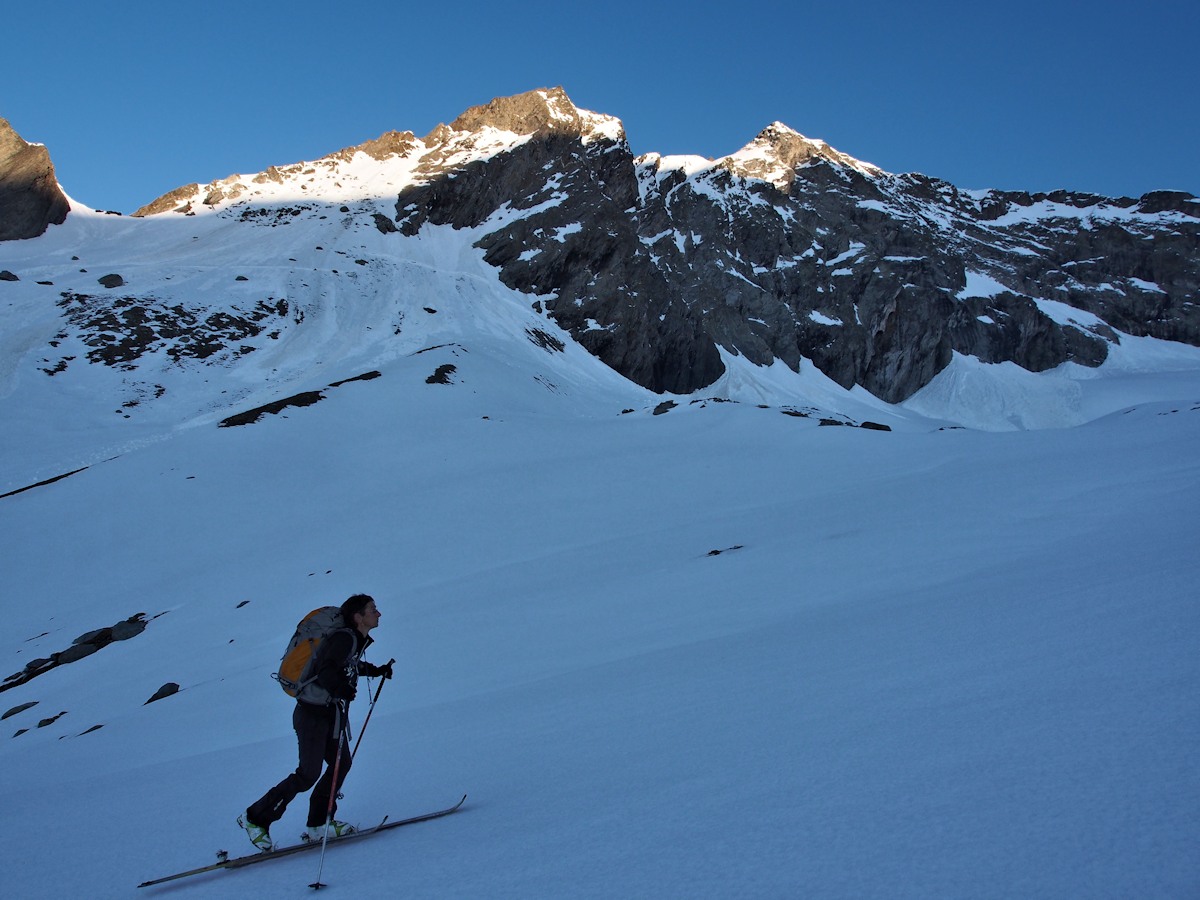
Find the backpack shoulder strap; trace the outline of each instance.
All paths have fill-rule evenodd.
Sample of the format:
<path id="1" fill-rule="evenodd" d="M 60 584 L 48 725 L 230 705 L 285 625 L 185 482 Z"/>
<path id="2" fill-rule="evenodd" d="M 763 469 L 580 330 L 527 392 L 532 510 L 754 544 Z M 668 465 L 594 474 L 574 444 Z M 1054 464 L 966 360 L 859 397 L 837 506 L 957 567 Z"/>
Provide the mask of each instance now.
<path id="1" fill-rule="evenodd" d="M 316 684 L 320 667 L 328 655 L 331 642 L 336 635 L 345 634 L 349 635 L 350 641 L 350 655 L 354 655 L 355 643 L 354 636 L 355 632 L 351 629 L 343 627 L 335 629 L 327 633 L 309 660 L 300 678 L 297 693 L 297 697 L 308 687 Z"/>

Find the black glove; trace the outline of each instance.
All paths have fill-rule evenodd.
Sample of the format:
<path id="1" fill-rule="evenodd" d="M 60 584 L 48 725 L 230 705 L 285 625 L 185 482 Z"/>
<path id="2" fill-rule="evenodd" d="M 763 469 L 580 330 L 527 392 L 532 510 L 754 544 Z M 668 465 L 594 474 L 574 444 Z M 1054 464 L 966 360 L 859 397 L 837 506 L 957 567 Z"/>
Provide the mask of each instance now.
<path id="1" fill-rule="evenodd" d="M 368 663 L 364 665 L 364 673 L 369 677 L 380 677 L 384 679 L 391 679 L 393 676 L 392 661 L 382 666 L 378 666 Z"/>
<path id="2" fill-rule="evenodd" d="M 334 696 L 338 699 L 343 701 L 350 702 L 355 699 L 357 692 L 356 686 L 351 683 L 346 683 L 337 690 Z"/>

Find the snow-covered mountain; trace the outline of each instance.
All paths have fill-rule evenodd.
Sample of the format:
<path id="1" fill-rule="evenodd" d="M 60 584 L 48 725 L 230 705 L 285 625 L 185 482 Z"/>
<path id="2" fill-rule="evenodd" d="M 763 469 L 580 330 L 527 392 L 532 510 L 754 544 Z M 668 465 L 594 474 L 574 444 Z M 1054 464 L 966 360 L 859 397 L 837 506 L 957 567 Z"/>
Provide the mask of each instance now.
<path id="1" fill-rule="evenodd" d="M 395 133 L 320 160 L 179 190 L 134 218 L 105 214 L 69 199 L 70 214 L 35 237 L 0 243 L 0 457 L 0 779 L 5 897 L 294 897 L 313 881 L 316 861 L 305 856 L 140 891 L 137 883 L 251 849 L 233 819 L 295 763 L 289 701 L 269 677 L 299 616 L 360 590 L 374 594 L 384 615 L 370 657 L 398 662 L 371 719 L 339 812 L 362 824 L 469 801 L 455 816 L 329 850 L 322 880 L 363 897 L 1186 897 L 1200 894 L 1199 654 L 1200 508 L 1200 350 L 1187 342 L 1195 296 L 1192 200 L 1151 196 L 1136 202 L 963 193 L 919 176 L 891 176 L 778 125 L 725 160 L 629 156 L 617 120 L 577 110 L 559 91 L 494 101 L 421 138 Z M 942 345 L 901 314 L 923 283 L 952 303 L 949 362 L 901 404 L 887 403 L 837 368 L 836 341 L 853 361 L 855 333 L 883 346 L 892 321 L 915 347 L 899 374 Z M 783 307 L 748 306 L 772 282 L 791 299 L 796 337 L 819 325 L 832 349 L 784 353 Z M 872 318 L 885 271 L 904 279 L 892 318 Z M 706 387 L 659 394 L 637 372 L 673 380 L 704 371 Z M 772 234 L 791 248 L 768 272 L 760 252 Z M 304 825 L 299 801 L 275 829 L 288 842 Z M 1074 240 L 1079 253 L 1112 256 L 1070 266 L 1055 255 Z M 748 293 L 712 302 L 716 284 L 743 284 Z"/>
<path id="2" fill-rule="evenodd" d="M 200 407 L 216 409 L 275 395 L 302 381 L 310 355 L 328 364 L 348 351 L 366 365 L 427 347 L 427 331 L 412 312 L 440 302 L 463 275 L 506 299 L 489 307 L 521 319 L 541 350 L 563 343 L 584 348 L 628 380 L 653 392 L 822 405 L 832 393 L 828 381 L 858 396 L 848 409 L 827 408 L 855 419 L 878 399 L 984 428 L 1079 423 L 1077 379 L 1127 366 L 1142 337 L 1200 344 L 1200 206 L 1192 196 L 1149 193 L 1140 200 L 967 191 L 921 175 L 892 175 L 774 122 L 744 148 L 723 158 L 633 156 L 618 119 L 577 109 L 561 88 L 501 98 L 467 112 L 423 138 L 398 131 L 313 161 L 182 187 L 138 210 L 135 220 L 97 215 L 76 203 L 66 224 L 42 226 L 42 237 L 0 244 L 0 264 L 12 280 L 1 285 L 21 338 L 3 347 L 9 368 L 66 381 L 102 364 L 127 416 L 144 420 L 166 391 L 206 395 Z M 996 394 L 991 366 L 1014 363 L 1027 373 L 1056 372 L 1043 382 L 1044 403 L 1029 395 L 977 407 L 982 393 Z M 963 382 L 992 382 L 988 391 L 975 390 L 966 414 L 951 401 Z"/>

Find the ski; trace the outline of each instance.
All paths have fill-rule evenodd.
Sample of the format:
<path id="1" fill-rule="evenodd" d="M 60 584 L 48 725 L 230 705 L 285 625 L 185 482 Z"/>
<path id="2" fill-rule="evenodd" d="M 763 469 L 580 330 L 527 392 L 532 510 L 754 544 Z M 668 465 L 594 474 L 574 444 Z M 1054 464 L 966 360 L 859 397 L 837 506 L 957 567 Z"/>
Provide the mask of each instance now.
<path id="1" fill-rule="evenodd" d="M 313 841 L 286 846 L 268 851 L 230 859 L 224 858 L 212 864 L 147 881 L 139 884 L 138 889 L 221 869 L 230 869 L 239 868 L 322 847 L 322 841 Z M 378 825 L 371 828 L 338 837 L 328 838 L 327 845 L 333 845 L 364 837 L 394 828 L 426 821 L 449 815 L 462 807 L 466 799 L 466 794 L 454 805 L 445 809 L 400 820 L 389 821 L 387 817 Z"/>

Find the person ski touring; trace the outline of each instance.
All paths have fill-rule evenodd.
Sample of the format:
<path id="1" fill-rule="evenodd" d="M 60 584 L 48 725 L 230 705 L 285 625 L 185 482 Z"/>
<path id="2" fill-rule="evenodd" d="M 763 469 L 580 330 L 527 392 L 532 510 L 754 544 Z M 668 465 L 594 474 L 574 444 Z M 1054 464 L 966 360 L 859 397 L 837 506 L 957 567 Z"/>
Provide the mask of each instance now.
<path id="1" fill-rule="evenodd" d="M 354 832 L 354 826 L 334 819 L 337 794 L 353 763 L 349 745 L 348 705 L 356 697 L 358 676 L 392 678 L 392 665 L 376 666 L 360 658 L 372 641 L 369 632 L 378 626 L 381 616 L 374 599 L 367 594 L 355 594 L 340 606 L 343 625 L 326 636 L 317 648 L 313 661 L 313 689 L 299 692 L 293 714 L 293 724 L 298 740 L 299 763 L 295 770 L 248 807 L 237 820 L 255 846 L 264 851 L 273 850 L 274 844 L 268 829 L 284 815 L 289 803 L 298 795 L 311 789 L 305 839 L 320 841 L 328 828 L 328 836 L 337 837 Z M 322 775 L 322 763 L 327 764 Z"/>

